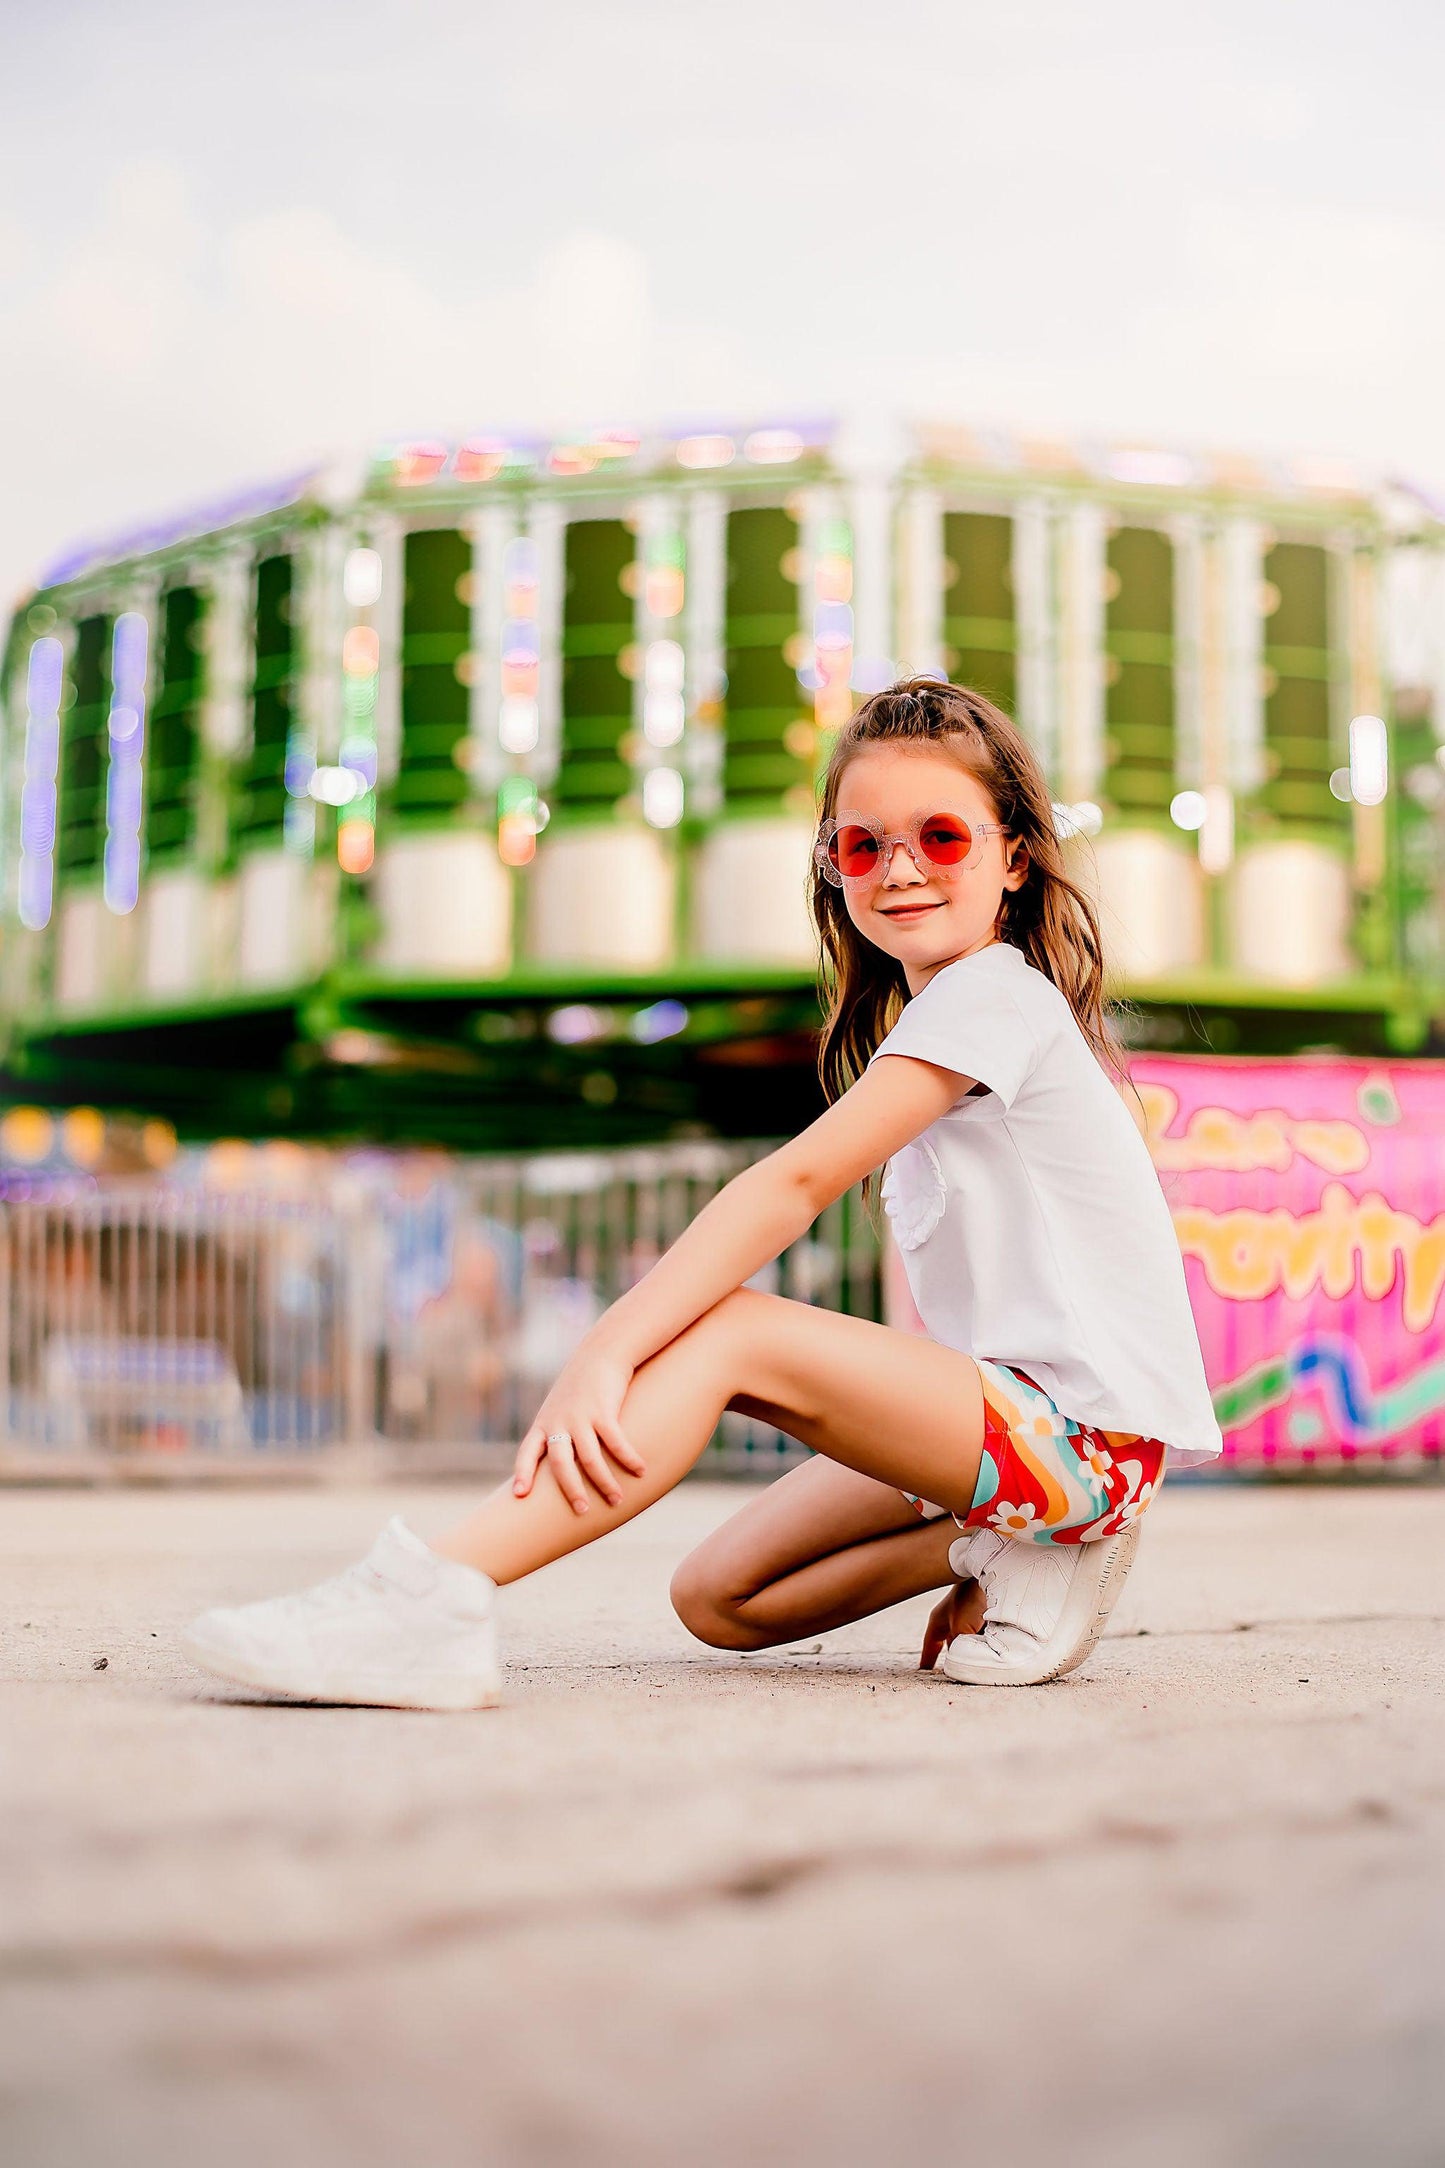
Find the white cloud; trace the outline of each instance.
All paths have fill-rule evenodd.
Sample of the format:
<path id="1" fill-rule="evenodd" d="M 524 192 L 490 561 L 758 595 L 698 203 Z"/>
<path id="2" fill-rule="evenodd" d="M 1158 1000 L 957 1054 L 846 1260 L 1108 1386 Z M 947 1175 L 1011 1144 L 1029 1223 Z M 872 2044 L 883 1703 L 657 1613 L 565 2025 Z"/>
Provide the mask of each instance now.
<path id="1" fill-rule="evenodd" d="M 346 451 L 405 430 L 628 420 L 695 399 L 720 399 L 741 374 L 724 343 L 669 331 L 656 320 L 643 253 L 618 235 L 577 230 L 543 251 L 528 281 L 511 289 L 489 282 L 475 260 L 461 262 L 446 288 L 360 242 L 325 209 L 302 205 L 245 217 L 220 233 L 203 228 L 177 170 L 151 163 L 119 173 L 92 226 L 47 277 L 0 311 L 0 351 L 7 353 L 5 398 L 12 411 L 63 416 L 64 437 L 49 429 L 18 438 L 0 539 L 12 593 L 43 555 L 74 532 L 103 530 L 329 450 Z"/>
<path id="2" fill-rule="evenodd" d="M 1429 98 L 1445 33 L 1438 10 L 1396 9 L 1394 37 L 1359 37 L 1355 10 L 1316 8 L 1309 38 L 1245 0 L 1164 16 L 1141 0 L 1036 0 L 1011 12 L 970 0 L 923 0 L 884 21 L 860 0 L 738 0 L 726 22 L 649 0 L 620 0 L 606 15 L 568 0 L 499 15 L 456 0 L 355 0 L 340 44 L 330 20 L 282 0 L 254 0 L 243 29 L 175 0 L 129 0 L 123 19 L 86 1 L 83 39 L 70 9 L 29 12 L 20 60 L 0 86 L 0 397 L 8 444 L 0 514 L 0 601 L 62 543 L 398 432 L 661 419 L 681 412 L 836 411 L 880 420 L 911 412 L 1360 457 L 1438 477 L 1445 473 L 1445 420 L 1437 397 L 1445 335 L 1445 236 Z M 134 142 L 165 143 L 166 159 L 117 163 Z"/>

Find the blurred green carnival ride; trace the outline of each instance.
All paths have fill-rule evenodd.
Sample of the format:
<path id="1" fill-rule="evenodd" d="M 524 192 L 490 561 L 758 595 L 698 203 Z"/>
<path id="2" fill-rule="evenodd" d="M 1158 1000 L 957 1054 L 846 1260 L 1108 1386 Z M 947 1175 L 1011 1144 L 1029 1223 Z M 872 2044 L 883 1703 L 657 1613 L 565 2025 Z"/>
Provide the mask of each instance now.
<path id="1" fill-rule="evenodd" d="M 1155 1052 L 1439 1052 L 1445 976 L 1445 521 L 1423 492 L 1316 460 L 1263 460 L 917 425 L 880 448 L 829 424 L 775 422 L 535 441 L 489 436 L 394 443 L 359 468 L 325 467 L 63 558 L 14 609 L 3 667 L 3 1097 L 163 1118 L 188 1139 L 269 1135 L 438 1142 L 467 1152 L 783 1133 L 815 1109 L 813 950 L 804 899 L 817 776 L 830 736 L 860 696 L 907 668 L 978 685 L 1013 711 L 1045 761 L 1067 850 L 1100 900 L 1132 1043 Z"/>

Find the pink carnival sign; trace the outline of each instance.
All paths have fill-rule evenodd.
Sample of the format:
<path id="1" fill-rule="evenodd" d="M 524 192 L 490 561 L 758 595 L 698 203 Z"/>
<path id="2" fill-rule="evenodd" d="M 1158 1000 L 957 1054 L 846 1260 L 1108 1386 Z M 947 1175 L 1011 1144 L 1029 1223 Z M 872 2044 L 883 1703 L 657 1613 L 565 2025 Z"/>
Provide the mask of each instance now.
<path id="1" fill-rule="evenodd" d="M 1441 1454 L 1445 1431 L 1445 1062 L 1157 1057 L 1132 1061 L 1147 1139 L 1171 1208 L 1227 1457 L 1238 1464 L 1303 1464 Z"/>

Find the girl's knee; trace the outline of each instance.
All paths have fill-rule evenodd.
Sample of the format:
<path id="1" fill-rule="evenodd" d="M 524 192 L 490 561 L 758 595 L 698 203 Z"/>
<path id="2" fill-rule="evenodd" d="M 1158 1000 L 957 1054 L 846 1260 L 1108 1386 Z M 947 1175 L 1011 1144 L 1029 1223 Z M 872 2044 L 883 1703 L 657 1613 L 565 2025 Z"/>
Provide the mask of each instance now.
<path id="1" fill-rule="evenodd" d="M 759 1646 L 756 1633 L 745 1624 L 736 1606 L 703 1560 L 695 1552 L 681 1562 L 671 1579 L 670 1596 L 675 1613 L 687 1630 L 704 1643 L 720 1649 L 750 1650 Z"/>

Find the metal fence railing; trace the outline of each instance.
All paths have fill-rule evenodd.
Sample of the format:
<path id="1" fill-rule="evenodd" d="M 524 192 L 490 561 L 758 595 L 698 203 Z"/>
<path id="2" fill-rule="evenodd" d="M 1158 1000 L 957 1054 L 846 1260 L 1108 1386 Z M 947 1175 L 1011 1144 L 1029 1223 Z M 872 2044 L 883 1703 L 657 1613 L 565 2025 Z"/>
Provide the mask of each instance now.
<path id="1" fill-rule="evenodd" d="M 375 1382 L 374 1431 L 392 1441 L 515 1440 L 573 1348 L 608 1305 L 653 1266 L 711 1196 L 768 1146 L 697 1143 L 652 1148 L 465 1163 L 448 1190 L 415 1196 L 394 1184 L 372 1224 L 380 1238 L 373 1268 L 384 1280 L 360 1309 L 381 1327 L 366 1364 Z M 877 1318 L 882 1315 L 880 1243 L 856 1193 L 829 1208 L 808 1235 L 757 1276 L 754 1284 L 830 1308 Z M 774 1468 L 803 1454 L 795 1442 L 741 1415 L 725 1414 L 706 1462 L 709 1467 Z"/>
<path id="2" fill-rule="evenodd" d="M 349 1427 L 344 1226 L 327 1205 L 181 1190 L 148 1182 L 87 1190 L 61 1188 L 0 1206 L 0 1402 L 8 1451 L 134 1460 L 191 1453 L 235 1457 L 260 1449 L 309 1450 L 342 1441 Z"/>
<path id="3" fill-rule="evenodd" d="M 641 1150 L 461 1162 L 430 1153 L 338 1159 L 298 1197 L 213 1191 L 195 1182 L 149 1179 L 100 1186 L 34 1185 L 31 1196 L 0 1200 L 0 1473 L 64 1467 L 136 1470 L 340 1465 L 347 1448 L 381 1445 L 393 1466 L 500 1466 L 568 1354 L 604 1307 L 651 1267 L 711 1195 L 768 1146 L 691 1143 Z M 879 1240 L 855 1193 L 839 1201 L 754 1284 L 872 1318 L 883 1314 Z M 715 1469 L 778 1469 L 802 1450 L 766 1426 L 727 1414 L 704 1463 Z"/>

